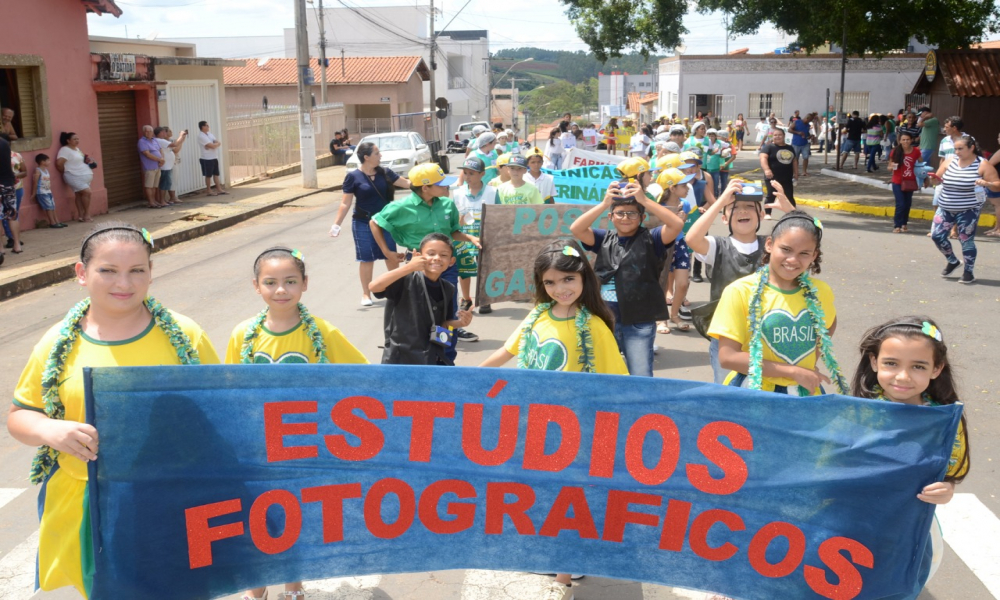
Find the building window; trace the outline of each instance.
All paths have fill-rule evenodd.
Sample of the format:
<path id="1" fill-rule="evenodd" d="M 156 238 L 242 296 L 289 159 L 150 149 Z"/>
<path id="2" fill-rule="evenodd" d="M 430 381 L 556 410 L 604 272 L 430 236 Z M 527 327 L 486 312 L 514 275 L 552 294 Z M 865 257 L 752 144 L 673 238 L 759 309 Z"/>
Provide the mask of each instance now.
<path id="1" fill-rule="evenodd" d="M 853 111 L 858 111 L 862 117 L 867 118 L 869 111 L 869 92 L 844 92 L 844 98 L 843 111 L 850 115 Z M 834 105 L 836 110 L 840 111 L 840 104 L 841 94 L 836 91 L 834 99 Z"/>
<path id="2" fill-rule="evenodd" d="M 45 148 L 51 145 L 51 134 L 48 124 L 48 106 L 43 63 L 40 57 L 25 55 L 0 55 L 0 107 L 14 110 L 15 114 L 12 122 L 18 138 L 13 147 L 17 151 L 35 150 Z"/>
<path id="3" fill-rule="evenodd" d="M 783 98 L 781 93 L 751 93 L 749 96 L 748 113 L 747 117 L 751 119 L 767 118 L 772 112 L 780 117 L 782 113 L 782 102 Z"/>

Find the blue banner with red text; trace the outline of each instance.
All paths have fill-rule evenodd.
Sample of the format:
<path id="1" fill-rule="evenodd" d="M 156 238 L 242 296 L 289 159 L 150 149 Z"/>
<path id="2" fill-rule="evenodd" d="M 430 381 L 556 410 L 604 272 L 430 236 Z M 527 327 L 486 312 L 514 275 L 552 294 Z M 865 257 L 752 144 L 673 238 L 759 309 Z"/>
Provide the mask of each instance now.
<path id="1" fill-rule="evenodd" d="M 88 419 L 101 433 L 100 458 L 90 466 L 90 500 L 96 567 L 92 598 L 215 598 L 257 586 L 332 577 L 466 568 L 586 574 L 712 591 L 746 599 L 914 597 L 926 575 L 925 550 L 934 508 L 914 497 L 923 486 L 943 478 L 962 407 L 918 407 L 836 396 L 802 398 L 678 380 L 505 369 L 342 365 L 225 366 L 88 369 Z"/>

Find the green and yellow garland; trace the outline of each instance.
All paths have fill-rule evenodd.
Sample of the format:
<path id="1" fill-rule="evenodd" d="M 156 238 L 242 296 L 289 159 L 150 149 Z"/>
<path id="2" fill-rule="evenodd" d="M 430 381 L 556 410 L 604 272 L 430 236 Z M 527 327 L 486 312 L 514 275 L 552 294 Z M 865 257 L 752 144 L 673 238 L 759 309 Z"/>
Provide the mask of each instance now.
<path id="1" fill-rule="evenodd" d="M 820 355 L 840 393 L 849 395 L 849 387 L 834 355 L 832 343 L 829 332 L 825 324 L 825 315 L 819 300 L 816 287 L 809 274 L 804 272 L 798 278 L 798 284 L 804 293 L 808 311 L 816 332 Z M 758 272 L 759 280 L 749 305 L 750 333 L 748 379 L 748 388 L 758 390 L 762 388 L 763 370 L 762 312 L 761 299 L 769 279 L 769 266 L 765 265 Z M 809 390 L 810 396 L 813 391 Z"/>
<path id="2" fill-rule="evenodd" d="M 326 344 L 313 316 L 302 303 L 298 303 L 297 307 L 299 311 L 300 321 L 305 325 L 307 335 L 312 343 L 313 351 L 318 363 L 329 363 Z M 268 308 L 264 308 L 256 317 L 246 330 L 240 353 L 240 364 L 253 364 L 253 344 L 259 335 L 268 314 Z"/>
<path id="3" fill-rule="evenodd" d="M 581 305 L 577 309 L 574 324 L 576 332 L 577 349 L 580 355 L 579 360 L 581 367 L 581 372 L 590 373 L 596 373 L 593 341 L 590 326 L 591 313 L 586 307 Z M 527 341 L 538 318 L 552 307 L 554 303 L 550 302 L 537 304 L 527 318 L 520 334 L 520 342 L 518 354 L 517 368 L 529 368 L 528 359 Z"/>
<path id="4" fill-rule="evenodd" d="M 58 337 L 50 350 L 42 375 L 41 390 L 45 413 L 50 419 L 65 420 L 65 407 L 59 395 L 59 387 L 67 359 L 82 329 L 80 324 L 90 307 L 90 299 L 86 298 L 75 305 L 63 319 Z M 177 353 L 181 365 L 193 365 L 200 364 L 198 352 L 191 344 L 190 339 L 166 309 L 152 297 L 147 297 L 143 302 L 156 324 L 166 335 Z M 59 452 L 48 446 L 40 446 L 37 451 L 32 463 L 29 480 L 35 484 L 41 483 L 52 471 L 56 464 Z"/>

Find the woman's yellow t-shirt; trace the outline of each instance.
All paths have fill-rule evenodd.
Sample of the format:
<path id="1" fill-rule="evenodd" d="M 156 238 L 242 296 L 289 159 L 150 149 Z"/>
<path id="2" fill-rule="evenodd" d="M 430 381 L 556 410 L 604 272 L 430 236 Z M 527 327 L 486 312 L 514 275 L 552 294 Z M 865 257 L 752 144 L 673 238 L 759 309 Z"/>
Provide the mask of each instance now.
<path id="1" fill-rule="evenodd" d="M 281 333 L 272 332 L 263 326 L 253 344 L 253 364 L 295 364 L 316 363 L 318 359 L 303 322 L 301 322 L 292 329 Z M 331 363 L 354 364 L 369 364 L 368 360 L 356 347 L 351 344 L 340 330 L 325 320 L 314 317 L 317 326 L 325 342 L 327 358 Z M 241 351 L 246 330 L 257 317 L 253 317 L 239 324 L 233 331 L 228 344 L 225 360 L 225 364 L 239 364 L 241 359 Z"/>
<path id="2" fill-rule="evenodd" d="M 769 284 L 764 287 L 761 300 L 762 316 L 762 342 L 764 360 L 814 369 L 816 364 L 817 336 L 807 305 L 803 289 L 786 291 Z M 707 334 L 715 338 L 727 338 L 741 343 L 741 350 L 748 353 L 750 338 L 749 304 L 759 281 L 759 275 L 755 273 L 737 280 L 725 288 Z M 824 323 L 828 329 L 833 325 L 836 315 L 832 290 L 825 282 L 813 278 L 821 308 L 824 313 Z M 770 390 L 774 385 L 787 386 L 798 386 L 797 382 L 788 378 L 764 378 L 764 382 Z"/>
<path id="3" fill-rule="evenodd" d="M 528 369 L 580 372 L 582 367 L 579 361 L 580 353 L 577 347 L 577 335 L 575 323 L 575 317 L 564 319 L 553 317 L 551 309 L 539 316 L 528 336 Z M 613 334 L 604 322 L 598 317 L 591 315 L 589 322 L 594 349 L 594 363 L 597 373 L 628 375 L 628 371 Z M 505 348 L 510 354 L 517 356 L 520 350 L 521 332 L 526 323 L 522 322 L 505 344 Z"/>
<path id="4" fill-rule="evenodd" d="M 59 388 L 59 396 L 66 409 L 65 420 L 85 423 L 84 384 L 81 370 L 85 367 L 143 366 L 180 365 L 180 359 L 166 334 L 151 319 L 148 327 L 136 337 L 122 341 L 108 342 L 93 339 L 81 332 L 67 357 Z M 41 385 L 45 364 L 62 326 L 61 322 L 49 329 L 35 347 L 21 376 L 14 394 L 14 404 L 22 408 L 44 412 Z M 171 312 L 176 323 L 189 338 L 192 346 L 198 353 L 201 364 L 218 364 L 219 359 L 208 337 L 200 327 L 187 317 Z M 87 480 L 87 465 L 78 459 L 61 453 L 58 458 L 59 466 L 77 480 Z"/>

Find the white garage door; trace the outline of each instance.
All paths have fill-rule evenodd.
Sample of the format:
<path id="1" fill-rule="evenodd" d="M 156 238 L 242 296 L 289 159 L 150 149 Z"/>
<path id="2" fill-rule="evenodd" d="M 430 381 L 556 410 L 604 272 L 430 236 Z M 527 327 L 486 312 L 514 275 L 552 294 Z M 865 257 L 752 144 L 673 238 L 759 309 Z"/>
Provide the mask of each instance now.
<path id="1" fill-rule="evenodd" d="M 198 125 L 199 121 L 207 121 L 213 134 L 221 140 L 226 123 L 220 122 L 219 95 L 217 80 L 198 80 L 194 81 L 167 81 L 167 104 L 169 124 L 175 136 L 185 129 L 189 130 L 189 137 L 182 149 L 179 163 L 175 165 L 173 172 L 173 188 L 179 195 L 199 190 L 204 188 L 204 179 L 201 174 L 197 141 Z M 220 157 L 220 172 L 224 174 L 225 151 L 219 153 Z"/>

